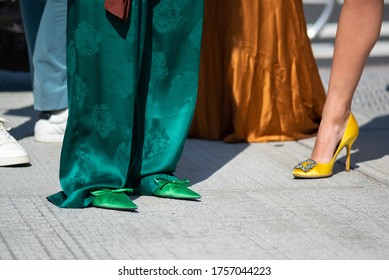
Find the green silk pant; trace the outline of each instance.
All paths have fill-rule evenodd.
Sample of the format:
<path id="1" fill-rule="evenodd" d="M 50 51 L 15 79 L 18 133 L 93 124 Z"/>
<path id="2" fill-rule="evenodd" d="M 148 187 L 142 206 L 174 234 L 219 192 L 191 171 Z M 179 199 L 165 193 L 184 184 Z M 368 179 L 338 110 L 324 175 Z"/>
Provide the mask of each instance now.
<path id="1" fill-rule="evenodd" d="M 61 153 L 60 170 L 60 181 L 63 191 L 47 197 L 49 200 L 60 207 L 73 208 L 87 207 L 94 198 L 89 191 L 101 188 L 116 189 L 129 187 L 134 189 L 136 194 L 151 195 L 157 187 L 153 179 L 155 175 L 171 177 L 180 158 L 193 115 L 197 96 L 200 47 L 202 30 L 203 1 L 195 0 L 132 0 L 130 16 L 125 22 L 105 11 L 104 0 L 68 0 L 67 58 L 69 103 L 69 117 Z"/>

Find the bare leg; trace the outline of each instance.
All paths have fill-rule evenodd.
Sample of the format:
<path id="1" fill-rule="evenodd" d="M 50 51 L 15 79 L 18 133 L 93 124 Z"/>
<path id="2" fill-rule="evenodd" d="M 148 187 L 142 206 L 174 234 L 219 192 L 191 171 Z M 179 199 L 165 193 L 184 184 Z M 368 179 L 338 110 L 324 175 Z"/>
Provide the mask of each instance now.
<path id="1" fill-rule="evenodd" d="M 327 97 L 323 110 L 322 119 L 313 151 L 312 150 L 311 158 L 318 162 L 325 163 L 330 161 L 332 157 L 337 145 L 341 139 L 351 110 L 351 105 L 354 92 L 357 86 L 369 55 L 379 36 L 383 14 L 383 0 L 345 0 L 341 11 L 335 43 L 335 47 Z"/>

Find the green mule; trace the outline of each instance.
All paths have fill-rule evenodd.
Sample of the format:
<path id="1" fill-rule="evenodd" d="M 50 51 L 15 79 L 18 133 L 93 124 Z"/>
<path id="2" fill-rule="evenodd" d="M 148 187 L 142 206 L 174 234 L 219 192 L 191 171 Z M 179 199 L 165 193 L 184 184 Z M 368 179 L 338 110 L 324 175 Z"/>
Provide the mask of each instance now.
<path id="1" fill-rule="evenodd" d="M 186 179 L 181 179 L 171 180 L 164 178 L 156 176 L 154 179 L 155 184 L 159 186 L 157 188 L 154 192 L 153 195 L 158 197 L 178 199 L 186 199 L 191 200 L 200 199 L 201 197 L 199 194 L 189 189 L 190 185 L 190 181 Z"/>
<path id="2" fill-rule="evenodd" d="M 99 208 L 128 211 L 134 210 L 139 207 L 134 203 L 132 201 L 125 192 L 131 193 L 134 191 L 130 188 L 123 188 L 121 189 L 100 189 L 92 191 L 91 190 L 91 194 L 95 197 L 89 206 L 91 206 Z"/>

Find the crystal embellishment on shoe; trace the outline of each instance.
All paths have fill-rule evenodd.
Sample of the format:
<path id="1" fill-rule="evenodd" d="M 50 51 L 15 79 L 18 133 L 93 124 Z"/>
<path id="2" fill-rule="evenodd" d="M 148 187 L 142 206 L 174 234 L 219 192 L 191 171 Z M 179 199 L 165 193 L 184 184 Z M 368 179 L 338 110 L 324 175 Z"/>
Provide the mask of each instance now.
<path id="1" fill-rule="evenodd" d="M 68 109 L 52 112 L 41 112 L 38 120 L 35 125 L 34 130 L 34 137 L 37 142 L 62 142 L 63 140 L 65 130 L 68 117 Z"/>
<path id="2" fill-rule="evenodd" d="M 344 133 L 340 142 L 331 160 L 327 163 L 313 162 L 309 159 L 300 163 L 295 166 L 293 172 L 293 176 L 299 178 L 323 178 L 332 176 L 333 172 L 333 167 L 338 156 L 342 149 L 346 148 L 347 155 L 346 156 L 345 170 L 347 173 L 350 169 L 351 148 L 353 144 L 357 138 L 359 133 L 359 128 L 354 116 L 351 112 Z"/>
<path id="3" fill-rule="evenodd" d="M 305 172 L 307 172 L 309 171 L 317 165 L 317 162 L 311 159 L 310 159 L 303 161 L 299 162 L 295 167 L 294 165 L 294 169 L 299 169 Z"/>
<path id="4" fill-rule="evenodd" d="M 6 120 L 0 117 L 0 166 L 9 166 L 26 164 L 30 164 L 30 157 L 24 149 L 8 132 L 11 128 L 10 123 Z"/>
<path id="5" fill-rule="evenodd" d="M 128 197 L 126 193 L 132 193 L 133 189 L 129 188 L 113 189 L 109 189 L 104 188 L 98 189 L 89 192 L 95 197 L 91 203 L 91 206 L 99 208 L 111 209 L 116 210 L 134 210 L 139 207 Z"/>
<path id="6" fill-rule="evenodd" d="M 165 178 L 159 177 L 155 177 L 154 180 L 155 184 L 159 185 L 159 186 L 152 195 L 165 198 L 184 199 L 198 199 L 202 197 L 199 194 L 189 189 L 190 185 L 190 181 L 186 179 L 180 179 L 170 180 Z"/>

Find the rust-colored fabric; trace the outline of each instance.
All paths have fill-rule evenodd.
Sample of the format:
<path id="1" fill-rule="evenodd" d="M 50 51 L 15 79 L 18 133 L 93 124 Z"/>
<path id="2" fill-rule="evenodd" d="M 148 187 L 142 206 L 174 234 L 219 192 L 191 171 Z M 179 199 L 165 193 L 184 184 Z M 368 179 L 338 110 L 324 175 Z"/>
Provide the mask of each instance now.
<path id="1" fill-rule="evenodd" d="M 105 0 L 104 6 L 106 10 L 125 21 L 126 21 L 128 17 L 131 4 L 131 0 Z"/>
<path id="2" fill-rule="evenodd" d="M 306 32 L 306 24 L 301 0 L 205 0 L 205 9 L 198 102 L 189 137 L 217 140 L 223 140 L 227 142 L 259 142 L 293 140 L 313 136 L 317 132 L 325 99 L 325 93 L 312 52 L 310 42 Z"/>

